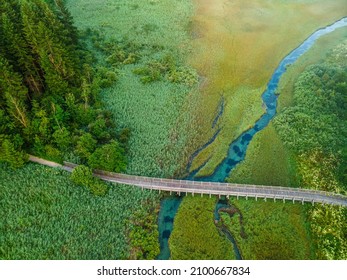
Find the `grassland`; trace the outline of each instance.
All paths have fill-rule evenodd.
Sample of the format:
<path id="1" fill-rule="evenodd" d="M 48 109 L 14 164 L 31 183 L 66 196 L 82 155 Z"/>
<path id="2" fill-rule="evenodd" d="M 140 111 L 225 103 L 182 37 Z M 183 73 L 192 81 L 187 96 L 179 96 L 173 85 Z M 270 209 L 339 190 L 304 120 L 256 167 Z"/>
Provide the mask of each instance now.
<path id="1" fill-rule="evenodd" d="M 141 209 L 143 213 L 149 212 L 152 206 L 150 202 L 156 199 L 156 193 L 143 192 L 139 189 L 120 185 L 110 185 L 110 192 L 104 197 L 97 197 L 92 195 L 85 189 L 73 184 L 70 180 L 67 172 L 33 164 L 29 164 L 19 170 L 12 170 L 3 165 L 0 166 L 0 209 L 2 209 L 2 217 L 0 221 L 0 259 L 127 259 L 132 257 L 128 239 L 131 226 L 132 214 Z"/>
<path id="2" fill-rule="evenodd" d="M 334 1 L 283 1 L 269 0 L 265 1 L 257 0 L 245 2 L 241 0 L 233 1 L 224 0 L 218 1 L 209 0 L 205 1 L 195 1 L 195 14 L 192 21 L 192 28 L 195 39 L 193 43 L 194 52 L 190 57 L 190 62 L 205 79 L 201 92 L 196 114 L 200 116 L 199 123 L 200 145 L 207 141 L 214 132 L 211 127 L 220 97 L 224 96 L 226 105 L 224 113 L 220 120 L 219 125 L 222 129 L 214 144 L 207 151 L 203 151 L 197 156 L 192 165 L 192 171 L 210 158 L 210 162 L 202 169 L 198 175 L 206 175 L 211 173 L 214 166 L 224 158 L 228 146 L 240 133 L 248 128 L 262 113 L 260 97 L 273 71 L 281 59 L 318 28 L 331 23 L 347 14 L 347 7 L 344 0 Z"/>

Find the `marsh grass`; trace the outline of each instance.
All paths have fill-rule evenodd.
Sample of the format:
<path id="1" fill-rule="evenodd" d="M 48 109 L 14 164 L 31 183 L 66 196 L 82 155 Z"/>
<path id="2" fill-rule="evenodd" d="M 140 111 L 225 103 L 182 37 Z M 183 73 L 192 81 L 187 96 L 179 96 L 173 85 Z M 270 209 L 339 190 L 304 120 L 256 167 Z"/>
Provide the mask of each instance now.
<path id="1" fill-rule="evenodd" d="M 174 225 L 174 229 L 170 238 L 171 259 L 181 260 L 185 259 L 206 260 L 235 259 L 232 245 L 222 233 L 220 233 L 214 223 L 214 210 L 216 201 L 207 197 L 187 197 L 181 202 L 180 209 L 175 218 Z"/>
<path id="2" fill-rule="evenodd" d="M 283 57 L 296 47 L 315 30 L 333 22 L 346 15 L 347 7 L 344 0 L 332 1 L 319 0 L 315 1 L 278 1 L 274 0 L 264 1 L 260 0 L 248 1 L 216 1 L 212 0 L 200 1 L 195 0 L 196 12 L 192 20 L 191 29 L 193 34 L 196 34 L 193 44 L 194 51 L 190 57 L 190 62 L 206 80 L 202 87 L 196 114 L 200 116 L 199 123 L 199 133 L 200 137 L 198 146 L 202 146 L 215 133 L 210 129 L 221 94 L 223 96 L 228 107 L 220 121 L 222 130 L 213 149 L 205 150 L 197 157 L 191 169 L 195 169 L 211 157 L 210 162 L 201 171 L 200 175 L 210 174 L 212 169 L 221 161 L 226 154 L 227 146 L 240 135 L 239 131 L 244 131 L 254 123 L 254 119 L 258 119 L 262 115 L 261 100 L 261 95 L 272 73 Z M 252 111 L 252 118 L 247 114 Z"/>
<path id="3" fill-rule="evenodd" d="M 68 1 L 68 6 L 74 17 L 77 26 L 83 29 L 90 28 L 97 31 L 108 40 L 115 40 L 129 42 L 142 47 L 137 53 L 139 57 L 134 63 L 123 65 L 117 72 L 118 79 L 114 86 L 103 92 L 103 99 L 106 105 L 114 114 L 120 129 L 126 127 L 130 129 L 131 133 L 129 148 L 127 173 L 164 177 L 170 177 L 177 176 L 183 168 L 182 160 L 187 158 L 190 151 L 187 147 L 189 139 L 195 138 L 196 130 L 191 126 L 196 100 L 189 98 L 197 95 L 197 86 L 191 83 L 191 70 L 185 63 L 186 57 L 191 50 L 188 31 L 189 19 L 193 10 L 191 1 L 175 1 L 174 5 L 169 0 L 153 1 L 132 0 L 128 1 L 103 1 L 79 0 L 77 1 Z M 169 54 L 174 58 L 175 70 L 170 68 L 170 73 L 153 73 L 151 66 Z"/>
<path id="4" fill-rule="evenodd" d="M 245 160 L 237 166 L 230 175 L 227 181 L 237 183 L 265 185 L 299 187 L 299 179 L 297 174 L 297 170 L 293 154 L 285 147 L 278 135 L 271 122 L 268 127 L 257 134 L 254 137 L 248 148 Z"/>
<path id="5" fill-rule="evenodd" d="M 226 224 L 236 240 L 244 259 L 259 260 L 301 259 L 307 259 L 314 258 L 314 253 L 311 246 L 310 233 L 307 226 L 306 215 L 303 207 L 298 204 L 295 205 L 287 203 L 266 201 L 268 202 L 241 199 L 239 200 L 234 199 L 230 202 L 237 207 L 241 212 L 243 216 L 243 224 L 245 232 L 245 239 L 240 234 L 239 216 L 235 215 L 231 218 L 227 215 L 223 215 L 225 224 Z"/>
<path id="6" fill-rule="evenodd" d="M 192 12 L 193 6 L 190 1 L 178 0 L 173 3 L 169 0 L 154 1 L 150 0 L 101 0 L 97 1 L 89 0 L 68 0 L 67 3 L 69 9 L 73 15 L 76 24 L 80 29 L 93 28 L 99 28 L 108 38 L 121 38 L 126 37 L 140 44 L 151 44 L 155 43 L 164 47 L 182 47 L 187 41 L 187 33 L 189 18 Z"/>
<path id="7" fill-rule="evenodd" d="M 241 88 L 225 101 L 225 108 L 223 114 L 220 118 L 215 129 L 223 128 L 222 129 L 215 141 L 207 147 L 194 159 L 191 170 L 195 170 L 205 162 L 207 157 L 209 160 L 205 166 L 196 176 L 204 176 L 211 175 L 215 168 L 225 157 L 232 139 L 236 139 L 240 135 L 253 124 L 257 121 L 258 117 L 262 115 L 264 112 L 261 105 L 263 101 L 247 87 Z M 209 131 L 213 131 L 211 127 Z"/>
<path id="8" fill-rule="evenodd" d="M 29 164 L 21 169 L 13 171 L 4 165 L 0 165 L 0 190 L 1 194 L 0 207 L 3 211 L 0 221 L 0 259 L 60 259 L 64 260 L 71 259 L 129 259 L 130 249 L 127 238 L 130 227 L 128 223 L 135 211 L 141 208 L 144 213 L 151 205 L 146 202 L 157 198 L 157 193 L 142 191 L 138 188 L 120 185 L 109 184 L 109 193 L 103 197 L 92 196 L 89 191 L 72 183 L 67 172 L 33 164 Z"/>
<path id="9" fill-rule="evenodd" d="M 180 116 L 180 108 L 184 105 L 189 89 L 185 86 L 160 81 L 143 85 L 140 80 L 129 71 L 124 71 L 124 74 L 116 86 L 103 94 L 108 108 L 114 112 L 116 120 L 123 126 L 130 128 L 131 134 L 129 145 L 129 152 L 128 173 L 133 174 L 167 177 L 172 176 L 179 167 L 182 154 L 182 150 L 187 143 L 188 137 L 182 130 L 182 126 L 175 129 L 176 121 L 179 117 L 184 122 L 189 122 L 188 117 Z"/>
<path id="10" fill-rule="evenodd" d="M 280 241 L 277 228 L 281 227 L 281 235 L 290 237 L 293 228 L 299 229 L 303 233 L 302 227 L 306 227 L 307 237 L 303 238 L 299 243 L 302 248 L 311 247 L 311 258 L 326 259 L 343 259 L 345 244 L 342 237 L 342 233 L 345 229 L 344 223 L 345 217 L 341 208 L 318 205 L 313 207 L 305 206 L 300 210 L 299 206 L 286 205 L 282 207 L 278 204 L 258 202 L 258 206 L 245 201 L 234 201 L 239 207 L 245 211 L 245 220 L 248 225 L 248 231 L 252 231 L 259 224 L 257 214 L 263 215 L 257 207 L 264 209 L 271 209 L 277 215 L 276 219 L 270 215 L 268 219 L 264 219 L 264 230 L 270 227 L 271 223 L 276 226 L 267 235 L 259 234 L 258 239 L 254 237 L 247 240 L 240 240 L 241 248 L 245 253 L 247 258 L 265 257 L 265 253 L 255 250 L 261 240 L 267 242 L 265 237 L 271 238 L 275 242 Z M 337 181 L 323 157 L 319 156 L 319 164 L 313 155 L 307 154 L 299 157 L 294 155 L 283 143 L 272 123 L 256 135 L 249 146 L 245 160 L 233 171 L 228 181 L 230 182 L 283 185 L 322 189 L 328 188 L 332 191 L 339 192 Z M 293 65 L 289 67 L 287 73 L 284 74 L 279 87 L 278 112 L 282 112 L 284 108 L 293 105 L 294 85 L 298 78 L 307 67 L 313 64 L 323 63 L 327 59 L 334 48 L 347 38 L 345 27 L 319 39 L 312 48 Z M 296 213 L 301 213 L 296 220 L 288 218 L 289 211 Z M 287 250 L 287 256 L 292 255 L 302 259 L 304 255 L 296 255 Z M 281 221 L 288 221 L 280 227 Z M 333 234 L 324 234 L 329 232 Z"/>

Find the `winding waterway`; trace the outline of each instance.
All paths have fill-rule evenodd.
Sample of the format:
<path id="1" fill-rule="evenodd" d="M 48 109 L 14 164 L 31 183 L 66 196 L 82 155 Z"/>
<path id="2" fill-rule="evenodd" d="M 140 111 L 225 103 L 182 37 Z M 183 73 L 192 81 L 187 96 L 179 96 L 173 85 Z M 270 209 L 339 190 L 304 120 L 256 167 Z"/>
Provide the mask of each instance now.
<path id="1" fill-rule="evenodd" d="M 196 175 L 206 163 L 190 173 L 186 179 L 202 181 L 220 182 L 224 182 L 236 165 L 242 161 L 245 157 L 247 148 L 250 142 L 253 138 L 255 134 L 266 127 L 276 114 L 277 102 L 277 97 L 276 92 L 280 79 L 285 72 L 287 67 L 292 64 L 301 56 L 309 50 L 313 46 L 317 39 L 326 34 L 330 33 L 339 28 L 347 26 L 347 16 L 326 27 L 319 29 L 310 36 L 299 46 L 291 52 L 283 59 L 275 70 L 268 84 L 266 89 L 262 95 L 262 100 L 266 107 L 266 111 L 256 123 L 251 128 L 244 132 L 234 141 L 230 145 L 226 156 L 210 176 L 202 177 L 197 177 Z M 173 197 L 162 200 L 161 207 L 158 223 L 159 223 L 159 233 L 161 252 L 157 259 L 169 259 L 170 255 L 168 240 L 172 231 L 174 218 L 181 201 L 181 197 Z M 219 131 L 219 129 L 205 144 L 192 154 L 187 167 L 190 168 L 192 162 L 197 155 L 217 138 Z M 241 256 L 234 239 L 230 232 L 223 230 L 225 234 L 232 243 L 234 248 L 235 255 L 240 259 Z M 219 118 L 224 109 L 220 109 L 216 118 Z M 217 204 L 216 209 L 219 208 Z"/>

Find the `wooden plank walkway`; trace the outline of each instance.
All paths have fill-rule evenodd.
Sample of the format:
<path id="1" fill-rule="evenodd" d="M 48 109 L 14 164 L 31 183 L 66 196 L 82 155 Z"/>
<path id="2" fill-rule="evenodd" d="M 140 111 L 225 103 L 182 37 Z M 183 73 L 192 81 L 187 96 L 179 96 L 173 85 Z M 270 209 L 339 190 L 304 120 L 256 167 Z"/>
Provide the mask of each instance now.
<path id="1" fill-rule="evenodd" d="M 318 203 L 338 205 L 347 207 L 347 196 L 321 191 L 297 188 L 252 185 L 244 184 L 236 184 L 212 182 L 208 182 L 168 179 L 129 175 L 102 171 L 98 170 L 94 170 L 94 175 L 106 181 L 123 184 L 141 187 L 143 189 L 162 191 L 179 194 L 206 195 L 228 196 L 251 198 L 268 200 L 266 199 L 295 202 L 298 201 L 302 203 L 308 202 L 313 204 Z M 69 172 L 78 165 L 66 162 L 62 165 L 50 162 L 36 157 L 30 156 L 30 161 L 53 167 L 59 167 Z"/>

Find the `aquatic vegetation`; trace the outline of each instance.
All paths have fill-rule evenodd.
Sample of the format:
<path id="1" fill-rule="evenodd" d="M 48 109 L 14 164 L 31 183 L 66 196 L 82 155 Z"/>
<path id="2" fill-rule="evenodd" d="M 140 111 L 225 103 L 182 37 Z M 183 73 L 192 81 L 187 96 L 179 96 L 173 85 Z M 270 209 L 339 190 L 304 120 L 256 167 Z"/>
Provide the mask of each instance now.
<path id="1" fill-rule="evenodd" d="M 268 127 L 256 134 L 248 148 L 245 160 L 238 165 L 235 168 L 230 175 L 227 181 L 235 183 L 249 183 L 261 185 L 284 186 L 298 187 L 298 176 L 296 170 L 296 166 L 293 154 L 285 147 L 274 128 L 271 122 Z"/>
<path id="2" fill-rule="evenodd" d="M 345 112 L 341 108 L 345 102 L 343 98 L 343 87 L 339 86 L 343 81 L 345 62 L 342 58 L 345 50 L 346 27 L 321 38 L 311 50 L 290 67 L 284 76 L 279 89 L 279 116 L 275 117 L 274 124 L 267 127 L 256 136 L 250 145 L 245 161 L 238 166 L 230 177 L 228 181 L 245 182 L 254 182 L 263 184 L 274 183 L 324 190 L 343 193 L 346 191 L 345 171 L 346 165 L 344 157 L 345 135 Z M 310 233 L 310 241 L 314 253 L 313 258 L 324 259 L 344 259 L 346 247 L 344 235 L 346 214 L 344 208 L 316 205 L 312 207 L 305 207 L 307 223 Z M 320 122 L 319 126 L 306 125 L 308 120 L 315 121 L 323 118 L 328 120 Z M 288 223 L 282 227 L 284 233 L 293 225 Z M 271 169 L 272 173 L 264 172 L 260 165 Z M 334 124 L 329 126 L 331 120 L 334 120 Z M 295 120 L 289 120 L 294 116 Z M 241 251 L 243 246 L 241 242 Z M 255 209 L 255 213 L 259 212 Z"/>
<path id="3" fill-rule="evenodd" d="M 226 105 L 224 112 L 219 121 L 219 125 L 222 129 L 214 144 L 209 149 L 202 151 L 193 163 L 191 171 L 209 160 L 208 164 L 200 171 L 199 175 L 209 175 L 225 155 L 229 144 L 252 125 L 262 115 L 263 111 L 260 97 L 272 73 L 282 58 L 301 43 L 314 31 L 346 15 L 347 7 L 344 0 L 334 1 L 281 1 L 271 0 L 267 1 L 257 0 L 245 2 L 241 0 L 233 1 L 196 1 L 196 12 L 192 20 L 192 32 L 195 36 L 193 43 L 194 51 L 190 57 L 191 64 L 204 79 L 199 100 L 199 105 L 195 114 L 199 116 L 199 138 L 195 144 L 195 150 L 204 144 L 216 132 L 210 128 L 217 110 L 220 97 L 224 96 Z"/>
<path id="4" fill-rule="evenodd" d="M 130 259 L 131 245 L 127 239 L 131 228 L 128 221 L 132 219 L 132 215 L 140 209 L 145 213 L 151 212 L 152 207 L 147 201 L 157 199 L 157 194 L 128 186 L 108 184 L 109 191 L 105 196 L 100 197 L 90 194 L 89 190 L 80 187 L 72 183 L 67 172 L 33 164 L 27 164 L 26 166 L 15 171 L 4 165 L 0 165 L 0 190 L 1 194 L 0 209 L 7 209 L 2 214 L 0 225 L 0 259 L 121 259 Z"/>
<path id="5" fill-rule="evenodd" d="M 119 125 L 118 129 L 129 128 L 130 133 L 127 172 L 131 174 L 137 174 L 164 177 L 177 176 L 184 167 L 185 161 L 189 157 L 190 149 L 187 141 L 195 136 L 198 127 L 193 119 L 196 105 L 195 99 L 198 95 L 195 72 L 185 63 L 186 57 L 191 50 L 187 29 L 189 18 L 193 11 L 193 7 L 191 1 L 179 1 L 173 6 L 171 2 L 167 0 L 154 2 L 137 0 L 123 1 L 67 1 L 68 7 L 72 14 L 79 29 L 84 29 L 95 37 L 94 42 L 94 48 L 101 50 L 108 55 L 98 54 L 99 63 L 108 64 L 112 67 L 117 67 L 117 82 L 110 88 L 103 90 L 102 98 L 107 107 L 114 115 L 115 122 Z"/>
<path id="6" fill-rule="evenodd" d="M 186 197 L 182 202 L 179 210 L 175 218 L 173 231 L 169 241 L 171 253 L 171 259 L 194 259 L 198 260 L 235 259 L 231 244 L 223 234 L 218 231 L 214 223 L 214 210 L 216 201 L 207 197 Z"/>
<path id="7" fill-rule="evenodd" d="M 310 259 L 315 257 L 311 247 L 311 241 L 307 218 L 303 207 L 297 204 L 295 205 L 288 203 L 284 204 L 280 201 L 274 202 L 269 201 L 265 202 L 252 199 L 248 200 L 242 199 L 238 200 L 234 199 L 230 202 L 237 207 L 242 213 L 245 236 L 241 236 L 239 218 L 237 214 L 230 218 L 224 214 L 224 222 L 232 233 L 241 251 L 243 259 L 259 260 L 280 259 Z"/>

